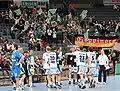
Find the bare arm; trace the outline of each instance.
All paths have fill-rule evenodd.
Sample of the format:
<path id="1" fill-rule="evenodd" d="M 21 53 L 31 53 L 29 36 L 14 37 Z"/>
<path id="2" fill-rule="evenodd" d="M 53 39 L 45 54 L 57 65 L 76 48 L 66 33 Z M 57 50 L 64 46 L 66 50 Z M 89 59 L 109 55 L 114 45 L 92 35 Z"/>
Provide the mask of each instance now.
<path id="1" fill-rule="evenodd" d="M 20 59 L 18 63 L 15 64 L 15 66 L 21 65 L 20 64 L 23 60 L 25 58 L 24 54 Z"/>

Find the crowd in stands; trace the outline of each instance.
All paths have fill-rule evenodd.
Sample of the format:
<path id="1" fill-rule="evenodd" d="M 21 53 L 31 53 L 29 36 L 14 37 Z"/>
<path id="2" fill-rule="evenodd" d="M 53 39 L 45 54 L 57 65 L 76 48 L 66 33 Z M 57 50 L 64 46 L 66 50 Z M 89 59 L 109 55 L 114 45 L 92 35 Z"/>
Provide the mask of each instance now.
<path id="1" fill-rule="evenodd" d="M 19 39 L 21 43 L 28 43 L 30 48 L 28 49 L 34 49 L 37 47 L 38 52 L 40 50 L 40 46 L 44 45 L 46 46 L 49 42 L 49 44 L 54 43 L 60 42 L 63 43 L 64 37 L 65 36 L 73 41 L 74 36 L 80 34 L 78 35 L 82 35 L 86 32 L 89 32 L 89 35 L 98 36 L 103 36 L 103 37 L 107 35 L 109 36 L 112 31 L 114 36 L 115 36 L 120 33 L 120 23 L 117 21 L 111 21 L 113 20 L 105 21 L 98 21 L 90 18 L 89 21 L 81 21 L 82 16 L 80 16 L 80 13 L 76 12 L 75 11 L 75 7 L 73 3 L 69 3 L 69 5 L 68 6 L 67 2 L 63 1 L 63 9 L 59 9 L 54 12 L 53 12 L 48 9 L 43 9 L 35 7 L 32 9 L 26 7 L 26 8 L 19 7 L 15 5 L 16 6 L 11 6 L 11 7 L 8 11 L 0 13 L 0 23 L 4 23 L 2 22 L 9 24 L 10 21 L 14 21 L 14 22 L 11 28 L 11 37 L 13 38 L 17 38 Z M 0 43 L 1 43 L 0 48 L 0 61 L 1 63 L 3 59 L 7 59 L 9 61 L 10 61 L 8 55 L 7 58 L 5 58 L 10 52 L 10 44 L 8 40 L 4 40 L 4 42 L 1 38 Z M 36 57 L 37 60 L 41 59 L 37 57 Z M 15 11 L 16 9 L 17 11 L 17 12 Z"/>
<path id="2" fill-rule="evenodd" d="M 77 34 L 83 35 L 84 33 L 88 31 L 89 33 L 89 35 L 98 36 L 103 36 L 103 37 L 107 35 L 109 36 L 112 31 L 114 36 L 115 35 L 118 34 L 120 26 L 119 22 L 117 21 L 107 20 L 109 21 L 98 21 L 93 19 L 95 18 L 89 18 L 89 21 L 81 21 L 82 15 L 80 15 L 81 11 L 80 13 L 76 12 L 75 11 L 74 7 L 75 7 L 73 3 L 69 3 L 69 5 L 67 2 L 63 1 L 63 9 L 59 10 L 59 9 L 54 12 L 53 10 L 53 12 L 48 9 L 43 9 L 34 7 L 33 9 L 27 8 L 28 7 L 24 8 L 15 6 L 12 6 L 10 10 L 5 12 L 1 12 L 0 16 L 1 18 L 2 16 L 1 21 L 5 20 L 5 22 L 9 23 L 9 18 L 11 19 L 10 21 L 14 21 L 13 27 L 11 27 L 11 34 L 13 38 L 18 38 L 22 44 L 23 43 L 26 42 L 30 44 L 31 46 L 32 47 L 37 46 L 39 51 L 39 47 L 42 45 L 42 41 L 45 41 L 49 43 L 55 42 L 54 43 L 58 42 L 58 39 L 60 39 L 62 44 L 63 40 L 63 36 L 67 36 L 69 38 Z M 73 40 L 72 38 L 71 40 Z M 67 12 L 69 13 L 66 13 Z"/>

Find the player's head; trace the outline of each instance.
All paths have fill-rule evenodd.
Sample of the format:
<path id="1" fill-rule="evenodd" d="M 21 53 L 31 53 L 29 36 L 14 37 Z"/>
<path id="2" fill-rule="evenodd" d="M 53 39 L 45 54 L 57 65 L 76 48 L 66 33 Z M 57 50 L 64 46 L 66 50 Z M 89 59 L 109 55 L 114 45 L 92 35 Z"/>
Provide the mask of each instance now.
<path id="1" fill-rule="evenodd" d="M 93 51 L 92 47 L 88 47 L 88 52 L 92 52 Z"/>
<path id="2" fill-rule="evenodd" d="M 52 52 L 56 52 L 57 51 L 57 47 L 55 46 L 51 46 L 51 50 Z"/>
<path id="3" fill-rule="evenodd" d="M 59 52 L 62 51 L 62 47 L 59 47 L 58 50 Z"/>
<path id="4" fill-rule="evenodd" d="M 32 55 L 33 54 L 33 50 L 29 50 L 29 55 Z"/>
<path id="5" fill-rule="evenodd" d="M 24 51 L 24 56 L 27 56 L 28 55 L 28 51 Z"/>
<path id="6" fill-rule="evenodd" d="M 80 51 L 80 46 L 76 46 L 76 51 Z"/>
<path id="7" fill-rule="evenodd" d="M 105 54 L 103 49 L 102 51 L 101 49 L 101 55 L 104 55 Z"/>
<path id="8" fill-rule="evenodd" d="M 50 52 L 51 50 L 51 49 L 48 45 L 46 48 L 46 52 Z"/>
<path id="9" fill-rule="evenodd" d="M 18 45 L 15 43 L 13 43 L 12 46 L 11 46 L 13 51 L 18 50 Z"/>
<path id="10" fill-rule="evenodd" d="M 73 52 L 77 51 L 76 50 L 76 47 L 74 45 L 70 50 Z"/>

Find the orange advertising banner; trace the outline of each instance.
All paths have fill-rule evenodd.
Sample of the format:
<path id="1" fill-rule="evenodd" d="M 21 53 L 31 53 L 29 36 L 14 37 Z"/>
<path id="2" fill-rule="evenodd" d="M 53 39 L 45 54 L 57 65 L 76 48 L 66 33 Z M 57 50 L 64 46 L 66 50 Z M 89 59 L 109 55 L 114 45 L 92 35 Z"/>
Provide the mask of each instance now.
<path id="1" fill-rule="evenodd" d="M 83 46 L 96 47 L 110 47 L 114 46 L 115 43 L 118 43 L 118 39 L 98 39 L 100 38 L 96 39 L 89 39 L 85 42 L 83 37 L 75 37 L 75 45 L 79 46 Z"/>

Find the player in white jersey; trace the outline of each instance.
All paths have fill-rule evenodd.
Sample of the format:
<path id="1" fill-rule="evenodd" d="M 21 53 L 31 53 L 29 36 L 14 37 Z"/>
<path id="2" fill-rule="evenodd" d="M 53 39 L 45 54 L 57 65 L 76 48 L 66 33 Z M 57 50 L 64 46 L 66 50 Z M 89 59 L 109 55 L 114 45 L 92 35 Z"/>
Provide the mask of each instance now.
<path id="1" fill-rule="evenodd" d="M 96 67 L 96 53 L 94 52 L 87 52 L 87 56 L 88 56 L 86 64 L 87 62 L 88 66 L 88 70 L 87 74 L 90 84 L 89 88 L 94 88 L 95 86 L 94 75 Z"/>
<path id="2" fill-rule="evenodd" d="M 46 76 L 47 74 L 47 78 L 48 84 L 47 82 L 47 87 L 51 87 L 52 85 L 50 74 L 50 70 L 49 59 L 49 54 L 51 50 L 52 49 L 48 46 L 46 47 L 46 51 L 43 55 L 43 59 L 42 57 L 43 61 L 43 67 L 45 71 Z"/>
<path id="3" fill-rule="evenodd" d="M 55 79 L 56 75 L 59 74 L 60 74 L 60 72 L 57 67 L 57 57 L 56 59 L 57 55 L 56 57 L 56 52 L 53 51 L 55 50 L 51 50 L 51 52 L 49 54 L 49 60 L 50 72 L 52 83 L 52 88 L 57 88 L 56 84 L 54 83 L 56 82 Z"/>
<path id="4" fill-rule="evenodd" d="M 81 89 L 85 89 L 86 88 L 85 84 L 84 75 L 85 75 L 87 70 L 85 62 L 86 62 L 86 57 L 87 59 L 86 54 L 86 52 L 78 51 L 77 50 L 76 57 L 76 62 L 78 69 L 77 73 L 80 77 L 80 79 L 78 81 L 78 85 Z"/>

